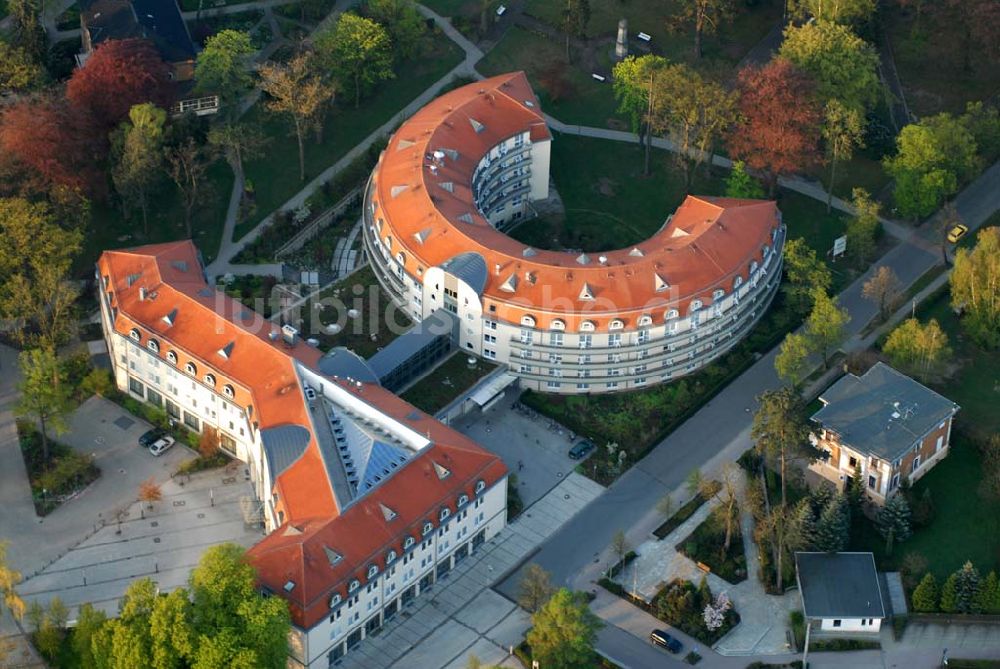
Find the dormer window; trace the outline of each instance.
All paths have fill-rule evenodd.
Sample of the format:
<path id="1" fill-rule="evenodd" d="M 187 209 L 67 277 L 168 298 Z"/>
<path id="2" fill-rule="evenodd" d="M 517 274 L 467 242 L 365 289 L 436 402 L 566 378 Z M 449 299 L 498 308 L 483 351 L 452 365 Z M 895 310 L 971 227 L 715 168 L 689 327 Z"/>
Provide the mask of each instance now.
<path id="1" fill-rule="evenodd" d="M 226 384 L 223 388 L 223 393 L 226 397 L 233 398 L 234 396 L 234 389 L 232 385 Z"/>
<path id="2" fill-rule="evenodd" d="M 341 594 L 337 593 L 332 596 L 330 603 L 330 607 L 331 609 L 337 606 L 341 603 L 342 599 Z"/>
<path id="3" fill-rule="evenodd" d="M 191 362 L 188 362 L 185 367 L 185 371 L 189 374 L 193 376 L 197 375 L 197 368 L 195 364 Z"/>
<path id="4" fill-rule="evenodd" d="M 353 592 L 359 588 L 360 586 L 360 582 L 356 579 L 352 579 L 349 584 L 348 589 L 349 592 Z"/>
<path id="5" fill-rule="evenodd" d="M 665 315 L 665 319 L 668 320 L 675 319 L 679 317 L 679 311 L 676 309 L 668 309 Z"/>
<path id="6" fill-rule="evenodd" d="M 141 337 L 140 331 L 136 328 L 132 328 L 129 333 L 130 338 L 135 341 L 140 341 Z"/>
<path id="7" fill-rule="evenodd" d="M 752 274 L 756 272 L 759 266 L 759 265 L 757 261 L 753 261 L 750 266 L 750 273 Z"/>
<path id="8" fill-rule="evenodd" d="M 565 322 L 560 319 L 554 319 L 550 325 L 550 329 L 558 331 L 565 331 Z"/>
<path id="9" fill-rule="evenodd" d="M 485 481 L 481 480 L 478 480 L 475 486 L 475 492 L 477 495 L 482 492 L 485 488 Z"/>
<path id="10" fill-rule="evenodd" d="M 638 326 L 648 326 L 652 324 L 652 318 L 648 315 L 642 315 L 638 321 Z"/>
<path id="11" fill-rule="evenodd" d="M 615 319 L 610 322 L 609 326 L 609 330 L 619 330 L 624 328 L 624 322 L 620 319 Z"/>
<path id="12" fill-rule="evenodd" d="M 458 497 L 458 501 L 457 503 L 459 507 L 463 506 L 468 503 L 469 499 L 467 494 L 462 494 Z"/>
<path id="13" fill-rule="evenodd" d="M 433 526 L 431 522 L 425 522 L 422 529 L 422 534 L 426 536 L 427 535 L 431 533 L 433 529 Z"/>
<path id="14" fill-rule="evenodd" d="M 415 539 L 411 536 L 407 536 L 404 542 L 403 546 L 404 550 L 408 550 L 413 547 L 415 543 Z"/>
<path id="15" fill-rule="evenodd" d="M 585 320 L 580 325 L 580 332 L 591 332 L 595 331 L 596 327 L 593 321 Z"/>
<path id="16" fill-rule="evenodd" d="M 447 507 L 440 509 L 439 518 L 442 523 L 450 516 L 450 511 Z"/>
<path id="17" fill-rule="evenodd" d="M 214 387 L 216 384 L 216 379 L 213 374 L 206 374 L 204 378 L 204 382 L 208 385 Z"/>
<path id="18" fill-rule="evenodd" d="M 527 327 L 534 327 L 536 322 L 532 316 L 528 315 L 524 315 L 521 319 L 521 325 Z"/>
<path id="19" fill-rule="evenodd" d="M 743 279 L 741 276 L 737 276 L 734 280 L 734 290 L 738 289 L 743 283 Z"/>
<path id="20" fill-rule="evenodd" d="M 370 565 L 367 572 L 367 578 L 370 579 L 374 578 L 378 572 L 378 567 L 375 565 Z"/>
<path id="21" fill-rule="evenodd" d="M 153 339 L 149 339 L 147 342 L 147 348 L 151 351 L 155 353 L 159 353 L 159 344 L 157 340 Z"/>
<path id="22" fill-rule="evenodd" d="M 723 298 L 725 294 L 725 291 L 721 289 L 716 289 L 713 293 L 712 298 L 713 296 L 713 300 L 718 300 Z"/>
<path id="23" fill-rule="evenodd" d="M 167 361 L 172 364 L 176 365 L 178 361 L 177 356 L 175 352 L 171 350 L 167 352 L 166 357 Z"/>
<path id="24" fill-rule="evenodd" d="M 397 554 L 394 550 L 390 550 L 387 554 L 385 560 L 387 565 L 392 563 L 397 558 Z"/>
<path id="25" fill-rule="evenodd" d="M 691 301 L 690 306 L 690 311 L 696 311 L 702 308 L 703 303 L 700 299 L 696 299 Z"/>

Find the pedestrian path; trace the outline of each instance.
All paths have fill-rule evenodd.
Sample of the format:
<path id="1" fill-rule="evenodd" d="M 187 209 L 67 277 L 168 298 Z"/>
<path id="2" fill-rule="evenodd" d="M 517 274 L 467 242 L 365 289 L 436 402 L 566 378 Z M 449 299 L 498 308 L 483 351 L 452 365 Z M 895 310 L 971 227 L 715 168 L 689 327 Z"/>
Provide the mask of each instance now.
<path id="1" fill-rule="evenodd" d="M 603 490 L 601 486 L 578 474 L 572 473 L 549 493 L 525 511 L 505 529 L 454 568 L 447 578 L 434 585 L 432 591 L 417 598 L 398 618 L 387 623 L 379 635 L 368 638 L 347 654 L 341 666 L 345 669 L 409 669 L 413 667 L 449 667 L 464 668 L 468 654 L 474 654 L 488 666 L 504 662 L 510 648 L 519 644 L 530 624 L 529 616 L 508 599 L 490 589 L 493 583 L 530 555 L 536 547 Z M 506 663 L 502 666 L 516 667 L 521 665 Z"/>

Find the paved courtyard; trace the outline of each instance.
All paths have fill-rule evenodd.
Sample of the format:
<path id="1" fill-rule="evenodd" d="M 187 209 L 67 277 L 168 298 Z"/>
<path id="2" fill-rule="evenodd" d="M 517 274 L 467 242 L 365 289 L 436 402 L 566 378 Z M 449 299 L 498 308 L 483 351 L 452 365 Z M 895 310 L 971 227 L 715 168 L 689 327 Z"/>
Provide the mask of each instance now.
<path id="1" fill-rule="evenodd" d="M 74 608 L 85 601 L 110 613 L 117 612 L 117 602 L 131 581 L 149 576 L 164 590 L 171 590 L 186 583 L 188 574 L 206 548 L 223 542 L 232 541 L 248 547 L 263 537 L 262 531 L 244 524 L 244 510 L 253 494 L 241 464 L 233 463 L 227 468 L 212 470 L 163 483 L 163 499 L 150 510 L 145 503 L 135 502 L 128 506 L 120 523 L 106 525 L 19 586 L 19 592 L 26 601 L 47 602 L 56 595 L 71 608 L 71 620 L 75 615 Z"/>
<path id="2" fill-rule="evenodd" d="M 389 669 L 433 668 L 464 669 L 469 655 L 475 655 L 487 665 L 520 666 L 518 660 L 507 657 L 510 647 L 519 644 L 530 624 L 529 616 L 510 600 L 490 589 L 493 584 L 536 550 L 537 546 L 604 489 L 581 475 L 573 473 L 565 477 L 547 494 L 477 552 L 464 560 L 428 594 L 420 597 L 396 619 L 386 624 L 381 633 L 364 641 L 343 659 L 341 666 L 347 669 Z"/>
<path id="3" fill-rule="evenodd" d="M 542 417 L 532 418 L 511 408 L 517 400 L 518 392 L 510 392 L 511 397 L 506 397 L 494 407 L 485 412 L 474 412 L 456 421 L 453 427 L 472 438 L 490 451 L 500 456 L 508 467 L 518 478 L 518 489 L 525 506 L 529 506 L 546 494 L 575 468 L 580 463 L 567 457 L 572 444 L 568 430 L 561 426 L 550 429 L 550 421 Z"/>

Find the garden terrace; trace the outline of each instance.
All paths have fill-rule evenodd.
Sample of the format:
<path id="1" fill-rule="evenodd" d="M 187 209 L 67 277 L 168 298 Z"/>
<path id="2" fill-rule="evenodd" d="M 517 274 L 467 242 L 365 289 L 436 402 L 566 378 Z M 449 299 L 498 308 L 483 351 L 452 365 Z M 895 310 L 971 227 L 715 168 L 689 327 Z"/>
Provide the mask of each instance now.
<path id="1" fill-rule="evenodd" d="M 488 374 L 495 370 L 497 366 L 477 357 L 473 357 L 474 364 L 469 365 L 469 356 L 458 350 L 435 369 L 411 386 L 401 397 L 421 410 L 431 415 L 442 409 Z"/>

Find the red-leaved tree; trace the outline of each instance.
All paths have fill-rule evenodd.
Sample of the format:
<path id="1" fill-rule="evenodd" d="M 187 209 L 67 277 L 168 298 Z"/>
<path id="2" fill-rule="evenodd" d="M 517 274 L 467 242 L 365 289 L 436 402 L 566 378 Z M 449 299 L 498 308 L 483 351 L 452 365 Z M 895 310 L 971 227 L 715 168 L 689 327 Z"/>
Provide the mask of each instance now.
<path id="1" fill-rule="evenodd" d="M 7 166 L 20 170 L 23 187 L 28 191 L 44 192 L 56 187 L 82 191 L 92 196 L 101 196 L 105 189 L 105 181 L 100 164 L 100 141 L 95 141 L 90 128 L 63 100 L 46 96 L 17 102 L 4 110 L 0 118 L 0 153 L 9 161 Z"/>
<path id="2" fill-rule="evenodd" d="M 95 123 L 95 130 L 105 135 L 126 118 L 132 106 L 147 102 L 152 102 L 163 109 L 169 107 L 172 97 L 168 68 L 151 42 L 139 39 L 110 40 L 97 46 L 84 67 L 76 70 L 67 85 L 66 96 L 72 106 L 78 111 L 87 115 Z"/>
<path id="3" fill-rule="evenodd" d="M 733 158 L 742 160 L 750 167 L 765 173 L 772 197 L 779 176 L 806 170 L 823 160 L 819 144 L 821 130 L 822 110 L 814 94 L 814 85 L 808 76 L 785 59 L 777 58 L 763 67 L 749 66 L 740 71 L 738 81 L 740 119 L 729 135 L 728 146 Z"/>

